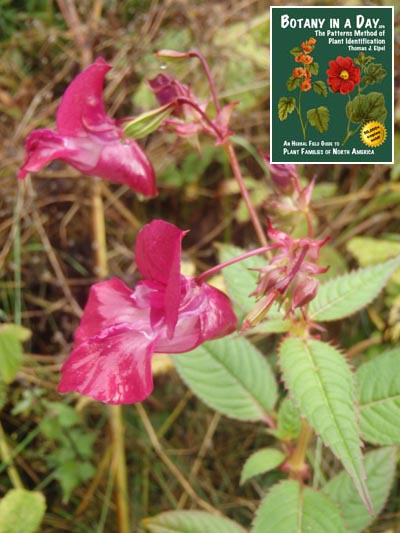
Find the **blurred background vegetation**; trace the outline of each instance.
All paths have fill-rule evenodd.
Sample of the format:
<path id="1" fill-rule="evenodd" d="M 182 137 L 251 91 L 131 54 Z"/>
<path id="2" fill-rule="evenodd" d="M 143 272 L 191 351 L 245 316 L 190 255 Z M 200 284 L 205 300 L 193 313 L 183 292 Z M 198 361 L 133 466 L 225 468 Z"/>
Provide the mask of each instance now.
<path id="1" fill-rule="evenodd" d="M 0 181 L 0 356 L 18 358 L 15 379 L 3 369 L 0 381 L 0 498 L 15 485 L 44 492 L 47 508 L 40 532 L 108 532 L 125 531 L 118 521 L 112 463 L 115 457 L 110 435 L 110 412 L 106 406 L 70 395 L 61 397 L 56 391 L 60 367 L 69 351 L 79 319 L 76 308 L 85 304 L 90 285 L 98 279 L 92 233 L 92 181 L 57 161 L 24 182 L 17 182 L 16 173 L 24 158 L 24 138 L 35 128 L 54 127 L 55 112 L 65 88 L 86 62 L 102 55 L 113 67 L 107 77 L 105 96 L 107 112 L 116 117 L 136 115 L 156 105 L 145 81 L 163 71 L 190 85 L 201 100 L 209 97 L 207 84 L 196 60 L 163 65 L 152 56 L 157 49 L 200 50 L 208 61 L 223 102 L 240 100 L 230 123 L 249 191 L 264 221 L 272 185 L 255 157 L 257 148 L 269 152 L 269 3 L 257 0 L 224 1 L 166 0 L 84 0 L 76 2 L 77 24 L 71 26 L 71 1 L 31 0 L 0 0 Z M 181 508 L 201 508 L 199 501 L 205 501 L 247 527 L 266 489 L 277 480 L 274 472 L 239 488 L 241 465 L 252 450 L 273 442 L 263 427 L 229 420 L 211 411 L 192 395 L 171 368 L 160 361 L 155 391 L 142 407 L 124 407 L 126 462 L 132 531 L 145 532 L 140 520 L 165 510 Z M 202 153 L 169 133 L 154 133 L 142 143 L 157 172 L 160 195 L 146 202 L 126 187 L 110 183 L 102 183 L 103 208 L 106 224 L 109 273 L 132 286 L 137 279 L 133 257 L 134 239 L 141 226 L 154 218 L 163 218 L 191 231 L 185 239 L 185 259 L 189 268 L 202 270 L 216 261 L 214 242 L 230 242 L 241 247 L 253 247 L 257 242 L 223 152 L 208 139 L 202 139 Z M 304 179 L 318 178 L 312 206 L 320 237 L 333 237 L 320 263 L 331 264 L 330 276 L 360 265 L 373 264 L 400 253 L 399 67 L 400 63 L 399 7 L 395 7 L 395 165 L 307 165 L 299 169 Z M 400 275 L 394 275 L 385 294 L 367 310 L 345 322 L 331 326 L 331 334 L 350 350 L 350 357 L 366 359 L 383 345 L 394 346 L 400 338 Z M 384 513 L 370 531 L 399 531 L 399 494 L 396 486 Z M 274 354 L 276 337 L 267 335 L 256 340 L 265 353 Z M 322 468 L 330 474 L 340 467 L 328 454 Z M 171 464 L 177 466 L 189 489 L 182 487 Z M 362 3 L 353 1 L 348 5 L 391 5 L 383 1 Z M 324 1 L 304 1 L 304 5 L 331 5 Z M 24 328 L 5 328 L 11 323 Z"/>

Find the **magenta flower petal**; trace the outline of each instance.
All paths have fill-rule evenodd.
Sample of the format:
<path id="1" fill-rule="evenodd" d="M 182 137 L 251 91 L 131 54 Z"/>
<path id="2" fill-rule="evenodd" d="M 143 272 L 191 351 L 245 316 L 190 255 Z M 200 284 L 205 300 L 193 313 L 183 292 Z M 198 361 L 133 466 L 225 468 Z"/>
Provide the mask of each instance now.
<path id="1" fill-rule="evenodd" d="M 108 330 L 121 325 L 134 325 L 137 330 L 150 334 L 151 330 L 149 323 L 149 318 L 150 310 L 147 302 L 138 303 L 133 291 L 126 286 L 123 282 L 115 278 L 114 279 L 101 282 L 95 284 L 91 287 L 89 295 L 80 324 L 75 333 L 75 339 L 74 346 L 76 347 L 80 344 L 88 341 L 91 337 L 95 337 L 101 335 L 103 331 Z"/>
<path id="2" fill-rule="evenodd" d="M 56 122 L 58 131 L 63 135 L 72 136 L 79 136 L 84 129 L 93 130 L 97 128 L 103 130 L 107 128 L 107 125 L 113 127 L 115 121 L 108 117 L 105 112 L 103 98 L 103 86 L 105 77 L 111 66 L 107 64 L 103 58 L 97 58 L 95 62 L 88 67 L 73 80 L 66 90 L 64 94 L 56 116 Z"/>
<path id="3" fill-rule="evenodd" d="M 143 228 L 137 236 L 135 251 L 136 262 L 139 270 L 144 278 L 148 281 L 165 286 L 164 304 L 165 314 L 168 330 L 168 335 L 172 338 L 178 317 L 178 311 L 181 294 L 181 276 L 180 272 L 181 250 L 181 243 L 186 232 L 181 230 L 175 226 L 162 220 L 154 220 Z"/>
<path id="4" fill-rule="evenodd" d="M 151 358 L 154 341 L 143 333 L 135 330 L 133 325 L 129 327 L 125 326 L 110 328 L 98 336 L 92 337 L 85 342 L 78 344 L 62 367 L 62 377 L 58 387 L 58 392 L 66 392 L 75 391 L 109 404 L 128 404 L 142 401 L 153 391 L 153 384 L 151 368 Z"/>
<path id="5" fill-rule="evenodd" d="M 148 195 L 156 194 L 154 169 L 141 148 L 134 140 L 123 139 L 123 132 L 114 119 L 108 117 L 105 113 L 102 93 L 105 75 L 111 67 L 100 57 L 72 81 L 63 97 L 56 116 L 57 131 L 45 130 L 35 130 L 26 139 L 26 156 L 25 161 L 18 174 L 18 178 L 24 178 L 28 172 L 34 172 L 39 170 L 52 160 L 59 159 L 72 166 L 85 175 L 96 176 L 124 184 L 141 193 Z"/>

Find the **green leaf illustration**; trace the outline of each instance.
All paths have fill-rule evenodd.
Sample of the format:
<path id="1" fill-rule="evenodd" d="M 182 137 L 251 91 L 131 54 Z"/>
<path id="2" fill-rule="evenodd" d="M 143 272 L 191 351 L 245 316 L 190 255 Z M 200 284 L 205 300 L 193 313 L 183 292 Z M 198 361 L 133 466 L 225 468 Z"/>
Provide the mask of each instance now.
<path id="1" fill-rule="evenodd" d="M 342 512 L 342 515 L 349 533 L 361 533 L 372 523 L 374 519 L 368 512 L 360 499 L 358 494 L 355 489 L 350 476 L 345 472 L 341 472 L 327 483 L 323 488 L 323 492 L 337 503 Z M 369 452 L 365 456 L 365 467 L 367 474 L 367 484 L 371 497 L 374 509 L 376 515 L 379 515 L 385 504 L 392 486 L 396 467 L 396 448 L 392 447 L 386 447 Z"/>
<path id="2" fill-rule="evenodd" d="M 382 64 L 378 64 L 372 63 L 366 67 L 364 76 L 362 78 L 362 83 L 366 85 L 371 85 L 376 83 L 380 83 L 385 77 L 387 73 L 386 69 L 384 68 Z"/>
<path id="3" fill-rule="evenodd" d="M 302 48 L 298 47 L 295 47 L 290 50 L 290 54 L 296 57 L 300 54 L 304 52 L 303 51 Z"/>
<path id="4" fill-rule="evenodd" d="M 289 97 L 290 98 L 282 97 L 279 99 L 278 106 L 278 116 L 281 121 L 282 121 L 286 120 L 289 114 L 293 112 L 295 108 L 296 102 L 295 98 Z"/>
<path id="5" fill-rule="evenodd" d="M 372 92 L 366 95 L 361 94 L 357 96 L 346 105 L 346 116 L 354 123 L 358 123 L 370 121 L 377 121 L 384 123 L 387 113 L 384 96 L 382 93 L 376 92 Z"/>
<path id="6" fill-rule="evenodd" d="M 319 69 L 319 64 L 315 62 L 312 62 L 312 63 L 308 65 L 308 69 L 311 75 L 315 76 L 318 75 Z"/>
<path id="7" fill-rule="evenodd" d="M 345 533 L 346 529 L 337 506 L 326 495 L 309 488 L 302 489 L 297 481 L 288 480 L 274 486 L 268 493 L 258 509 L 251 533 L 308 533 L 312 532 L 335 533 Z"/>
<path id="8" fill-rule="evenodd" d="M 0 533 L 34 533 L 38 531 L 45 512 L 46 507 L 45 498 L 41 492 L 34 491 L 30 491 L 23 489 L 10 489 L 0 501 Z"/>
<path id="9" fill-rule="evenodd" d="M 277 400 L 277 384 L 273 373 L 267 361 L 257 349 L 243 337 L 232 336 L 205 343 L 189 353 L 182 355 L 174 355 L 173 359 L 177 370 L 181 377 L 194 393 L 213 409 L 233 418 L 250 421 L 263 420 L 267 414 L 272 411 Z"/>
<path id="10" fill-rule="evenodd" d="M 307 113 L 307 118 L 310 124 L 316 128 L 320 133 L 322 133 L 328 130 L 328 125 L 330 117 L 328 108 L 324 106 L 320 106 L 320 107 L 308 110 Z"/>
<path id="11" fill-rule="evenodd" d="M 203 533 L 207 532 L 218 533 L 245 533 L 245 530 L 238 524 L 233 521 L 223 517 L 213 515 L 203 511 L 167 511 L 153 517 L 142 520 L 142 525 L 148 533 Z"/>
<path id="12" fill-rule="evenodd" d="M 257 451 L 250 456 L 246 461 L 243 467 L 241 475 L 240 484 L 243 484 L 251 478 L 255 476 L 272 470 L 279 466 L 285 459 L 285 454 L 279 450 L 274 448 L 265 448 Z"/>
<path id="13" fill-rule="evenodd" d="M 349 316 L 363 308 L 371 302 L 380 292 L 384 287 L 387 281 L 396 268 L 400 266 L 400 256 L 383 263 L 357 270 L 334 279 L 329 280 L 320 286 L 316 298 L 310 302 L 309 311 L 311 319 L 318 321 L 327 321 L 338 320 Z"/>
<path id="14" fill-rule="evenodd" d="M 393 444 L 400 445 L 400 349 L 393 349 L 360 366 L 357 373 L 359 386 L 361 421 L 361 430 L 365 441 L 377 444 Z"/>
<path id="15" fill-rule="evenodd" d="M 327 97 L 328 93 L 327 87 L 324 81 L 317 81 L 312 83 L 312 86 L 315 93 L 324 97 Z"/>
<path id="16" fill-rule="evenodd" d="M 371 510 L 371 502 L 365 482 L 366 477 L 362 460 L 361 445 L 355 402 L 354 379 L 349 367 L 341 353 L 329 344 L 313 339 L 303 339 L 295 337 L 289 337 L 284 340 L 280 348 L 280 361 L 284 380 L 295 401 L 314 429 L 321 437 L 324 442 L 340 460 L 351 477 L 357 490 L 368 509 Z"/>
<path id="17" fill-rule="evenodd" d="M 288 90 L 292 92 L 300 86 L 301 80 L 300 78 L 296 78 L 292 76 L 290 76 L 287 81 L 286 85 Z"/>

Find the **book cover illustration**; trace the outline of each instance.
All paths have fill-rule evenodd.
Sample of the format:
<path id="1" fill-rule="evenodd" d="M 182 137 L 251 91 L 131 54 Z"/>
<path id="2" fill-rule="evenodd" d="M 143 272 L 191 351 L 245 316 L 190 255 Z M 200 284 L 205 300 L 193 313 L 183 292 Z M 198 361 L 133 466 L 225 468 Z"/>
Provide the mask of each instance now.
<path id="1" fill-rule="evenodd" d="M 393 163 L 393 7 L 362 7 L 271 7 L 271 23 L 270 40 L 271 48 L 270 143 L 271 163 Z"/>

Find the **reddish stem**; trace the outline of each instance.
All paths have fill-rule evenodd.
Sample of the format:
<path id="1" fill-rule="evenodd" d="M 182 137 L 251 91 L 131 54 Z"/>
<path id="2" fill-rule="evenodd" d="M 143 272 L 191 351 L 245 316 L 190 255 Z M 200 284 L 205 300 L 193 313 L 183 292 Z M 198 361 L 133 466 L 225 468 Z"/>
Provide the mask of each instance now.
<path id="1" fill-rule="evenodd" d="M 220 107 L 215 86 L 213 81 L 209 67 L 204 57 L 201 53 L 196 50 L 192 50 L 189 52 L 189 56 L 198 58 L 201 63 L 206 75 L 210 88 L 212 95 L 213 100 L 217 114 L 220 110 Z"/>
<path id="2" fill-rule="evenodd" d="M 267 240 L 260 222 L 258 217 L 253 206 L 248 192 L 245 186 L 243 178 L 237 158 L 234 150 L 228 138 L 223 145 L 228 155 L 231 166 L 235 177 L 238 183 L 240 190 L 242 196 L 245 202 L 250 215 L 251 220 L 260 242 L 262 246 L 267 246 Z"/>
<path id="3" fill-rule="evenodd" d="M 266 246 L 252 250 L 241 255 L 219 264 L 209 269 L 198 276 L 195 279 L 197 283 L 201 283 L 207 278 L 225 268 L 231 265 L 257 255 L 263 254 L 269 251 L 278 247 L 278 245 L 270 245 Z"/>

